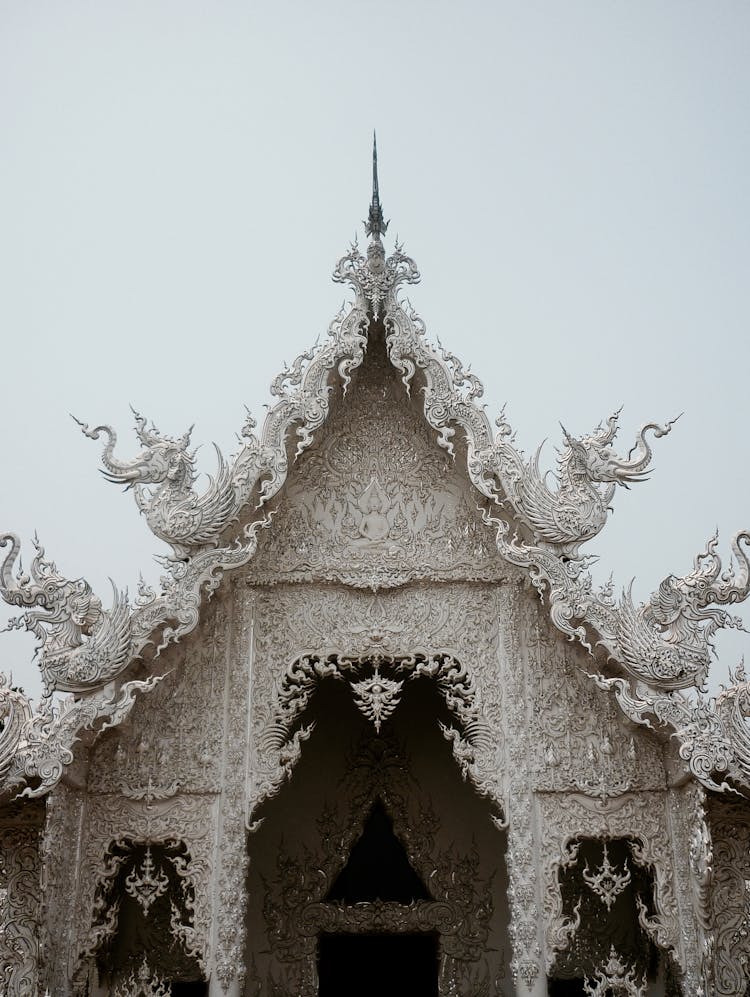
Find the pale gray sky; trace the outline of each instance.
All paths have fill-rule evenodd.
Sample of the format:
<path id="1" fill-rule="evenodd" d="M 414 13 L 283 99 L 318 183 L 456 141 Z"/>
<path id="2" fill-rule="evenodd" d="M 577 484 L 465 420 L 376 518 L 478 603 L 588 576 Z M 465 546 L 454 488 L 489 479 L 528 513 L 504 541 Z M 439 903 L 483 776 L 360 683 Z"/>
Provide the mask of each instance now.
<path id="1" fill-rule="evenodd" d="M 140 570 L 153 581 L 159 574 L 150 556 L 159 549 L 131 499 L 98 475 L 98 450 L 67 417 L 112 422 L 121 433 L 124 454 L 136 453 L 129 402 L 173 435 L 196 423 L 193 440 L 231 451 L 247 405 L 261 418 L 273 375 L 325 331 L 343 296 L 328 275 L 366 214 L 371 132 L 377 126 L 384 210 L 424 275 L 410 297 L 429 329 L 482 376 L 492 417 L 504 401 L 522 447 L 531 452 L 544 437 L 559 442 L 559 419 L 576 435 L 624 403 L 622 446 L 641 422 L 686 412 L 669 438 L 657 442 L 653 480 L 617 496 L 613 520 L 591 550 L 601 555 L 596 577 L 635 582 L 642 598 L 669 572 L 684 573 L 716 525 L 727 553 L 730 533 L 750 523 L 747 409 L 750 231 L 750 6 L 745 2 L 378 2 L 78 2 L 6 2 L 0 2 L 0 326 L 3 334 L 0 529 L 19 532 L 28 546 L 35 528 L 62 572 L 86 576 L 108 604 L 108 575 L 133 591 Z M 33 690 L 30 635 L 0 637 L 0 665 Z M 720 637 L 715 686 L 750 638 Z M 213 449 L 202 447 L 202 468 L 214 470 Z"/>

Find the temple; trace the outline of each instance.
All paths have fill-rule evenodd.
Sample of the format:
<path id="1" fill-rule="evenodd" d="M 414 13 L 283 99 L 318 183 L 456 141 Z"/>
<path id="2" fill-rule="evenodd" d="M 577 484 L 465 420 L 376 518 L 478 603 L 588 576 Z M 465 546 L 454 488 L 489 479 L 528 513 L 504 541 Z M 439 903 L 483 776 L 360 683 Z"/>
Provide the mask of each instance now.
<path id="1" fill-rule="evenodd" d="M 237 451 L 201 486 L 189 435 L 169 437 L 135 412 L 136 454 L 127 458 L 111 426 L 80 424 L 98 446 L 106 478 L 130 490 L 150 529 L 171 551 L 158 591 L 143 583 L 133 598 L 115 587 L 108 607 L 84 579 L 68 579 L 35 538 L 26 570 L 20 569 L 21 540 L 0 534 L 0 594 L 18 613 L 10 623 L 33 634 L 46 695 L 37 709 L 7 678 L 0 683 L 0 974 L 7 997 L 166 997 L 342 997 L 346 994 L 422 997 L 694 996 L 750 994 L 750 686 L 740 668 L 718 696 L 704 690 L 717 630 L 742 625 L 729 609 L 750 594 L 749 533 L 738 533 L 723 556 L 713 536 L 687 575 L 664 578 L 646 603 L 591 580 L 585 545 L 602 531 L 618 489 L 642 479 L 671 424 L 646 423 L 629 446 L 617 446 L 617 413 L 583 437 L 564 433 L 554 475 L 520 452 L 504 413 L 492 424 L 481 402 L 482 384 L 454 355 L 433 344 L 402 290 L 420 279 L 417 266 L 397 243 L 387 255 L 375 157 L 364 254 L 354 244 L 335 267 L 333 279 L 352 291 L 324 341 L 279 373 L 263 425 L 246 418 Z"/>

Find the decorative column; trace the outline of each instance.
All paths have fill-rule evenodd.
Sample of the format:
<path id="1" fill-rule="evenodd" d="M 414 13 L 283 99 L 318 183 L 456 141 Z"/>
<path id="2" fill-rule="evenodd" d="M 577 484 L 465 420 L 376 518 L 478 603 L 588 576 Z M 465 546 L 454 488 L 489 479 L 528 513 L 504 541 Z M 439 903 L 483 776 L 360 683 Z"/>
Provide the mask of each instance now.
<path id="1" fill-rule="evenodd" d="M 526 663 L 526 650 L 521 641 L 518 628 L 522 606 L 518 587 L 505 586 L 500 595 L 499 615 L 501 632 L 500 655 L 500 669 L 505 681 L 504 716 L 506 735 L 506 764 L 513 774 L 509 780 L 507 805 L 508 841 L 507 861 L 509 881 L 508 894 L 512 951 L 511 969 L 518 994 L 530 997 L 547 997 L 547 988 L 544 957 L 544 938 L 540 902 L 540 878 L 537 867 L 538 846 L 533 791 L 528 764 L 531 747 L 528 742 L 529 708 L 525 679 Z"/>
<path id="2" fill-rule="evenodd" d="M 744 997 L 750 978 L 750 932 L 748 928 L 749 912 L 747 883 L 750 879 L 750 806 L 746 800 L 713 794 L 708 799 L 707 812 L 713 855 L 709 908 L 710 912 L 711 942 L 709 951 L 712 997 Z"/>
<path id="3" fill-rule="evenodd" d="M 4 997 L 35 997 L 38 993 L 38 966 L 41 886 L 40 879 L 41 866 L 39 853 L 41 824 L 45 810 L 37 802 L 23 805 L 9 806 L 0 821 L 0 973 L 4 986 Z"/>
<path id="4" fill-rule="evenodd" d="M 247 732 L 249 712 L 249 671 L 251 667 L 253 602 L 250 594 L 238 588 L 229 593 L 233 597 L 217 607 L 215 636 L 216 668 L 224 661 L 225 686 L 222 790 L 217 832 L 216 857 L 213 887 L 213 955 L 209 980 L 209 997 L 238 997 L 244 987 L 245 965 L 247 846 L 245 783 L 246 771 Z"/>
<path id="5" fill-rule="evenodd" d="M 705 791 L 698 783 L 692 782 L 682 787 L 669 789 L 667 810 L 672 848 L 675 892 L 678 907 L 679 925 L 679 953 L 684 992 L 700 996 L 708 993 L 708 964 L 710 922 L 709 901 L 709 886 L 711 877 L 712 849 L 711 839 L 705 818 Z"/>

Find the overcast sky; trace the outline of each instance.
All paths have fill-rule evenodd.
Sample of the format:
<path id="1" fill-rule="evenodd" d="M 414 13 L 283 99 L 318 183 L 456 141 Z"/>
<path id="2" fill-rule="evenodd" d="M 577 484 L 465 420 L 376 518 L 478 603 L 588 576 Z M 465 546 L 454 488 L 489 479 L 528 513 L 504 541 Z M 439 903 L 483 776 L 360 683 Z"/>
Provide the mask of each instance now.
<path id="1" fill-rule="evenodd" d="M 86 577 L 109 605 L 108 575 L 133 593 L 139 572 L 156 581 L 159 548 L 131 498 L 98 474 L 99 446 L 84 438 L 67 414 L 116 426 L 123 456 L 135 455 L 130 402 L 168 434 L 181 434 L 192 422 L 202 470 L 214 470 L 212 440 L 231 453 L 247 405 L 261 418 L 273 375 L 325 331 L 343 296 L 329 273 L 365 217 L 369 196 L 371 131 L 377 126 L 382 200 L 392 227 L 421 267 L 423 284 L 409 292 L 429 331 L 481 374 L 492 418 L 503 403 L 527 453 L 546 437 L 559 443 L 559 420 L 578 436 L 623 404 L 621 446 L 626 452 L 640 423 L 686 413 L 668 438 L 657 441 L 653 480 L 616 496 L 614 517 L 591 549 L 602 556 L 595 576 L 629 582 L 643 599 L 668 572 L 683 574 L 717 525 L 727 554 L 730 534 L 750 523 L 747 414 L 750 223 L 750 4 L 743 2 L 398 2 L 360 3 L 0 1 L 0 327 L 3 336 L 0 528 L 22 534 L 28 563 L 34 529 L 65 575 Z M 32 636 L 12 633 L 0 638 L 0 665 L 33 691 Z M 720 636 L 714 687 L 750 641 Z"/>

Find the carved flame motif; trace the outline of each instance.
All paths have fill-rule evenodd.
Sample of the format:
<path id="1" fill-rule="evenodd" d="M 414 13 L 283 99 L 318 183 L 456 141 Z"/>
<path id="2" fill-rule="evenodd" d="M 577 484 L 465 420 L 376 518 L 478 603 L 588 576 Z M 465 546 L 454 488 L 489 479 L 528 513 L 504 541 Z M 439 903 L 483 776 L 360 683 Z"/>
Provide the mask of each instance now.
<path id="1" fill-rule="evenodd" d="M 603 845 L 603 858 L 601 866 L 597 867 L 592 874 L 587 861 L 582 872 L 583 880 L 609 911 L 617 897 L 621 894 L 631 881 L 631 872 L 625 859 L 622 873 L 618 873 L 609 860 L 606 840 Z"/>
<path id="2" fill-rule="evenodd" d="M 584 982 L 584 993 L 589 997 L 646 997 L 646 979 L 638 980 L 634 968 L 629 968 L 622 962 L 612 945 L 607 963 L 600 969 L 592 979 L 587 978 Z"/>
<path id="3" fill-rule="evenodd" d="M 354 694 L 356 707 L 374 724 L 376 732 L 380 733 L 381 725 L 393 712 L 400 701 L 400 695 L 404 682 L 389 679 L 380 675 L 378 666 L 376 664 L 373 676 L 358 682 L 352 682 L 351 687 Z"/>
<path id="4" fill-rule="evenodd" d="M 157 870 L 155 875 L 155 868 L 152 857 L 150 845 L 147 845 L 142 865 L 139 870 L 135 866 L 125 880 L 125 888 L 127 893 L 138 902 L 146 917 L 154 902 L 166 892 L 169 886 L 169 880 L 162 870 Z"/>
<path id="5" fill-rule="evenodd" d="M 171 993 L 171 987 L 169 982 L 151 970 L 145 957 L 142 964 L 118 984 L 113 991 L 113 997 L 168 997 Z"/>

